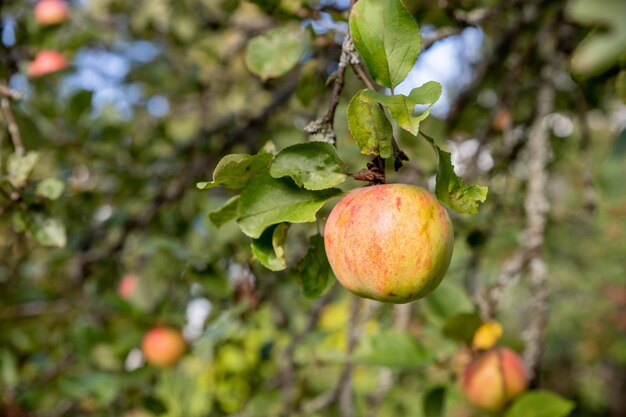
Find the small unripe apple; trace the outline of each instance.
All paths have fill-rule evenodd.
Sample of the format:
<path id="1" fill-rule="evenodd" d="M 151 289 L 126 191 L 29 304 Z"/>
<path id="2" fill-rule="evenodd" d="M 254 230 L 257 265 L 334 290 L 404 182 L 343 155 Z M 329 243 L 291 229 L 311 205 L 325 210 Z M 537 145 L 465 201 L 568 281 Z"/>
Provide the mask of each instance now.
<path id="1" fill-rule="evenodd" d="M 34 8 L 34 13 L 35 19 L 39 25 L 44 26 L 55 25 L 61 23 L 67 19 L 69 12 L 69 8 L 67 4 L 64 0 L 40 0 Z"/>
<path id="2" fill-rule="evenodd" d="M 147 332 L 142 341 L 141 348 L 146 361 L 151 364 L 160 367 L 166 367 L 174 364 L 184 353 L 187 346 L 181 334 L 178 330 L 168 327 L 162 326 L 158 326 Z"/>
<path id="3" fill-rule="evenodd" d="M 439 285 L 449 266 L 453 250 L 454 236 L 452 223 L 445 209 L 432 194 L 423 188 L 404 184 L 385 184 L 356 189 L 344 197 L 332 210 L 326 223 L 324 240 L 326 253 L 333 271 L 341 284 L 356 295 L 384 302 L 405 303 L 421 298 L 432 292 Z"/>
<path id="4" fill-rule="evenodd" d="M 506 348 L 493 348 L 481 354 L 465 369 L 460 380 L 461 389 L 469 402 L 483 410 L 493 412 L 501 410 L 508 402 L 526 390 L 527 380 L 522 361 L 516 353 Z"/>
<path id="5" fill-rule="evenodd" d="M 118 293 L 120 297 L 126 300 L 130 299 L 136 291 L 138 283 L 138 278 L 136 274 L 132 273 L 126 273 L 122 278 L 119 283 L 118 288 Z"/>
<path id="6" fill-rule="evenodd" d="M 67 67 L 68 64 L 65 58 L 58 52 L 50 50 L 43 50 L 38 53 L 33 61 L 29 64 L 27 72 L 30 77 L 36 78 L 55 72 L 59 71 Z"/>

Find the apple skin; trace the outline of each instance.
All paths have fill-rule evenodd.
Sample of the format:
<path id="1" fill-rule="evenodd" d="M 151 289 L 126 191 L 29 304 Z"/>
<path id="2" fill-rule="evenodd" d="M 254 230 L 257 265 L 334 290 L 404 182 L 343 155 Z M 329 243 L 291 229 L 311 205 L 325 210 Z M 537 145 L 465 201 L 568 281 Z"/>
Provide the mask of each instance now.
<path id="1" fill-rule="evenodd" d="M 186 350 L 187 346 L 181 334 L 178 330 L 164 326 L 159 326 L 153 328 L 147 332 L 142 341 L 141 345 L 141 349 L 147 362 L 158 367 L 167 367 L 173 365 L 183 355 Z"/>
<path id="2" fill-rule="evenodd" d="M 29 64 L 27 72 L 30 77 L 35 78 L 41 77 L 48 74 L 62 70 L 68 66 L 66 59 L 58 52 L 51 50 L 43 50 L 38 53 L 33 61 Z"/>
<path id="3" fill-rule="evenodd" d="M 385 302 L 406 303 L 426 296 L 438 286 L 448 269 L 452 255 L 454 242 L 453 225 L 446 210 L 431 193 L 422 188 L 405 184 L 384 184 L 356 189 L 347 194 L 332 210 L 326 223 L 324 240 L 326 253 L 335 276 L 346 289 L 359 296 Z"/>
<path id="4" fill-rule="evenodd" d="M 118 288 L 118 293 L 120 297 L 126 300 L 130 299 L 136 291 L 138 283 L 138 278 L 136 274 L 132 273 L 126 273 L 122 278 L 119 283 Z"/>
<path id="5" fill-rule="evenodd" d="M 500 410 L 511 400 L 526 390 L 527 386 L 527 379 L 522 361 L 516 353 L 506 348 L 493 348 L 481 354 L 464 370 L 460 380 L 461 389 L 468 401 L 474 405 L 486 411 L 495 412 Z"/>
<path id="6" fill-rule="evenodd" d="M 34 8 L 34 13 L 35 19 L 39 25 L 44 26 L 56 25 L 61 23 L 66 20 L 69 14 L 69 8 L 67 4 L 64 0 L 40 0 Z"/>

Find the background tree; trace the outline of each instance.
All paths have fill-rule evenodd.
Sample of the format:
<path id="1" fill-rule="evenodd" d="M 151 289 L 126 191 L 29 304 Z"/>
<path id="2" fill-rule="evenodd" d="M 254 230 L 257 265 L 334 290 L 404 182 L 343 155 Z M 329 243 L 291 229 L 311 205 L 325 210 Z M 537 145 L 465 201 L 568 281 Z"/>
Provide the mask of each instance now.
<path id="1" fill-rule="evenodd" d="M 412 19 L 401 19 L 398 45 L 418 57 L 415 64 L 398 59 L 408 78 L 379 71 L 361 45 L 375 45 L 378 33 L 396 29 L 396 25 L 372 26 L 365 16 L 388 19 L 395 14 L 363 14 L 347 23 L 352 8 L 366 7 L 367 1 L 239 0 L 77 0 L 1 1 L 0 105 L 0 416 L 114 415 L 237 416 L 477 416 L 484 412 L 469 406 L 457 378 L 476 352 L 497 342 L 520 353 L 533 389 L 498 413 L 516 417 L 531 409 L 549 416 L 623 416 L 626 412 L 626 270 L 625 115 L 626 77 L 624 69 L 626 7 L 620 0 L 403 1 Z M 430 187 L 449 208 L 457 236 L 451 267 L 439 288 L 423 300 L 398 306 L 357 298 L 334 283 L 319 234 L 335 201 L 324 189 L 314 222 L 299 224 L 291 217 L 240 232 L 232 199 L 243 192 L 255 204 L 265 195 L 262 188 L 233 184 L 205 191 L 212 179 L 220 182 L 217 164 L 227 154 L 237 154 L 235 165 L 286 170 L 293 179 L 294 165 L 307 171 L 316 147 L 335 149 L 339 159 L 321 159 L 324 187 L 334 180 L 344 191 L 382 181 Z M 144 364 L 140 346 L 151 328 L 179 328 L 190 347 L 175 365 L 163 368 Z M 490 195 L 468 200 L 478 214 L 459 214 L 469 192 L 452 199 L 435 182 L 451 190 L 487 186 Z M 374 137 L 357 130 L 369 120 L 351 102 L 379 114 Z M 392 56 L 393 44 L 371 48 Z M 397 0 L 378 1 L 386 7 L 402 7 Z M 303 154 L 294 151 L 295 144 L 308 144 Z M 405 94 L 404 110 L 394 101 Z M 431 82 L 441 82 L 440 98 Z M 337 145 L 315 145 L 312 139 Z"/>

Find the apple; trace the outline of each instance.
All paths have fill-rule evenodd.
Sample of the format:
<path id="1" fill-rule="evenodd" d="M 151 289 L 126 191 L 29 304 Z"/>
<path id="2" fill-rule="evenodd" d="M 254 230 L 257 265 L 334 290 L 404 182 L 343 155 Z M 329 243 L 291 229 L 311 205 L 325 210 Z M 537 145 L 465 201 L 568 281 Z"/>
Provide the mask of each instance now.
<path id="1" fill-rule="evenodd" d="M 120 297 L 126 300 L 130 299 L 135 292 L 137 288 L 138 282 L 138 278 L 136 274 L 132 273 L 126 273 L 122 278 L 119 283 L 118 288 L 118 293 Z"/>
<path id="2" fill-rule="evenodd" d="M 516 353 L 506 348 L 492 348 L 479 355 L 464 371 L 460 380 L 461 389 L 468 401 L 474 405 L 486 411 L 495 412 L 500 410 L 511 400 L 526 390 L 527 384 L 527 379 L 522 361 Z"/>
<path id="3" fill-rule="evenodd" d="M 30 77 L 36 78 L 41 77 L 50 73 L 56 72 L 66 68 L 68 64 L 65 58 L 58 52 L 51 50 L 43 50 L 38 53 L 33 61 L 29 64 L 27 72 Z"/>
<path id="4" fill-rule="evenodd" d="M 40 0 L 34 8 L 34 13 L 35 19 L 39 25 L 46 26 L 55 25 L 61 23 L 67 19 L 69 12 L 69 8 L 65 0 Z"/>
<path id="5" fill-rule="evenodd" d="M 145 334 L 141 344 L 141 348 L 146 361 L 151 364 L 160 367 L 166 367 L 174 364 L 184 353 L 187 346 L 181 334 L 178 330 L 164 326 L 158 326 L 153 328 Z"/>
<path id="6" fill-rule="evenodd" d="M 339 281 L 346 289 L 359 296 L 385 302 L 406 303 L 426 296 L 438 286 L 448 269 L 453 251 L 454 235 L 452 223 L 445 209 L 431 193 L 420 187 L 403 184 L 383 184 L 356 189 L 347 194 L 332 210 L 326 223 L 324 240 L 327 257 L 334 273 Z"/>

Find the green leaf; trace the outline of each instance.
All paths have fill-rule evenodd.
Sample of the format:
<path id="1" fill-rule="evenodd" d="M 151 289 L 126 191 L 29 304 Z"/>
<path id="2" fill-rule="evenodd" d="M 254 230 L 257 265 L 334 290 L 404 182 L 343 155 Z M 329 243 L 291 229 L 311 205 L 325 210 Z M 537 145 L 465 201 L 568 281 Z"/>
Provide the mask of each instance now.
<path id="1" fill-rule="evenodd" d="M 292 69 L 299 61 L 304 51 L 306 43 L 303 31 L 298 28 L 290 28 L 281 27 L 271 29 L 262 34 L 251 39 L 247 46 L 245 58 L 246 65 L 250 71 L 264 80 L 280 77 Z"/>
<path id="2" fill-rule="evenodd" d="M 332 271 L 327 259 L 325 249 L 323 238 L 319 235 L 314 235 L 309 240 L 309 248 L 307 253 L 304 258 L 299 261 L 297 268 L 299 275 L 299 280 L 302 285 L 304 296 L 311 299 L 317 298 L 323 294 L 327 288 L 332 276 Z"/>
<path id="3" fill-rule="evenodd" d="M 266 268 L 273 271 L 279 271 L 286 268 L 286 262 L 284 256 L 284 243 L 286 238 L 289 225 L 286 223 L 281 223 L 267 228 L 258 239 L 253 239 L 251 246 L 252 252 L 255 258 Z"/>
<path id="4" fill-rule="evenodd" d="M 404 5 L 400 0 L 360 0 L 354 6 L 350 15 L 349 24 L 355 47 L 365 62 L 373 79 L 379 84 L 389 88 L 394 88 L 404 80 L 414 64 L 421 50 L 421 34 L 418 26 Z"/>
<path id="5" fill-rule="evenodd" d="M 36 152 L 29 152 L 24 155 L 12 154 L 7 158 L 7 178 L 13 187 L 18 188 L 23 187 L 26 183 L 39 159 L 39 154 Z"/>
<path id="6" fill-rule="evenodd" d="M 338 185 L 344 182 L 347 176 L 345 173 L 345 165 L 332 145 L 324 142 L 314 141 L 315 142 L 302 143 L 287 147 L 277 154 L 271 166 L 270 171 L 271 176 L 275 178 L 279 178 L 287 176 L 292 178 L 296 184 L 309 190 L 321 190 L 330 188 Z"/>
<path id="7" fill-rule="evenodd" d="M 66 229 L 64 224 L 61 220 L 54 218 L 47 218 L 38 216 L 34 216 L 34 223 L 30 225 L 30 231 L 37 242 L 44 246 L 63 248 L 66 245 L 67 239 Z"/>
<path id="8" fill-rule="evenodd" d="M 356 349 L 353 358 L 356 362 L 371 365 L 404 369 L 417 367 L 426 363 L 428 359 L 428 355 L 425 349 L 416 342 L 416 341 L 408 332 L 393 329 L 391 330 L 382 330 L 376 333 L 363 337 Z"/>
<path id="9" fill-rule="evenodd" d="M 391 115 L 401 128 L 402 128 L 416 136 L 419 131 L 419 125 L 429 114 L 431 109 L 440 97 L 442 92 L 442 86 L 438 82 L 430 81 L 419 87 L 413 89 L 408 96 L 402 95 L 393 95 L 389 96 L 372 90 L 367 90 L 366 95 L 375 100 L 388 109 Z M 420 114 L 415 114 L 415 105 L 425 105 L 429 106 Z"/>
<path id="10" fill-rule="evenodd" d="M 217 209 L 209 213 L 209 218 L 215 226 L 219 227 L 228 222 L 237 218 L 237 207 L 239 196 L 234 196 Z"/>
<path id="11" fill-rule="evenodd" d="M 198 189 L 209 189 L 218 186 L 222 186 L 232 189 L 243 189 L 249 181 L 261 172 L 266 170 L 272 160 L 273 156 L 268 153 L 261 153 L 256 155 L 242 154 L 232 154 L 224 156 L 217 165 L 213 173 L 213 182 L 201 182 L 196 185 Z"/>
<path id="12" fill-rule="evenodd" d="M 616 79 L 616 90 L 618 94 L 618 95 L 624 104 L 626 104 L 626 69 L 622 70 L 621 70 Z"/>
<path id="13" fill-rule="evenodd" d="M 444 280 L 435 291 L 423 300 L 423 305 L 429 317 L 439 322 L 444 322 L 456 315 L 462 313 L 468 313 L 473 312 L 474 306 L 465 291 L 457 284 L 448 280 Z"/>
<path id="14" fill-rule="evenodd" d="M 282 222 L 301 223 L 315 221 L 317 212 L 329 198 L 342 192 L 338 189 L 334 188 L 321 191 L 312 191 L 299 188 L 289 180 L 272 178 L 267 172 L 255 177 L 242 191 L 237 208 L 239 226 L 246 235 L 253 238 L 259 238 L 264 230 L 270 226 Z"/>
<path id="15" fill-rule="evenodd" d="M 606 26 L 606 30 L 594 30 L 581 42 L 572 55 L 572 70 L 576 73 L 589 76 L 601 73 L 608 69 L 626 55 L 626 27 L 623 22 L 626 15 L 626 3 L 622 0 L 573 0 L 568 3 L 567 13 L 571 19 L 587 25 Z"/>
<path id="16" fill-rule="evenodd" d="M 276 8 L 280 5 L 280 0 L 248 0 L 251 2 L 257 5 L 262 8 L 265 12 L 270 13 L 274 12 Z"/>
<path id="17" fill-rule="evenodd" d="M 440 417 L 444 415 L 445 400 L 446 388 L 445 386 L 439 386 L 433 388 L 428 391 L 424 397 L 423 404 L 423 411 L 424 417 Z"/>
<path id="18" fill-rule="evenodd" d="M 480 316 L 476 313 L 461 313 L 453 316 L 445 321 L 442 330 L 443 334 L 450 339 L 470 345 L 471 344 L 475 333 L 482 323 Z"/>
<path id="19" fill-rule="evenodd" d="M 451 154 L 443 150 L 437 146 L 432 138 L 420 132 L 425 139 L 430 143 L 440 159 L 436 176 L 436 183 L 435 194 L 440 201 L 456 211 L 460 213 L 469 213 L 473 214 L 477 212 L 479 205 L 485 201 L 488 193 L 488 188 L 483 186 L 467 184 L 459 177 L 455 174 L 451 159 Z"/>
<path id="20" fill-rule="evenodd" d="M 506 417 L 563 417 L 568 416 L 575 406 L 573 402 L 563 398 L 556 394 L 545 391 L 531 391 L 516 399 L 506 414 Z"/>
<path id="21" fill-rule="evenodd" d="M 36 194 L 40 196 L 51 200 L 55 200 L 59 198 L 65 189 L 65 185 L 62 181 L 55 178 L 50 178 L 42 181 L 38 183 L 35 190 Z"/>
<path id="22" fill-rule="evenodd" d="M 393 152 L 391 143 L 393 135 L 392 126 L 382 110 L 375 100 L 366 94 L 368 90 L 365 89 L 358 92 L 351 100 L 348 107 L 348 125 L 351 133 L 361 150 L 361 153 L 367 155 L 379 155 L 383 158 L 388 158 L 392 156 Z"/>

